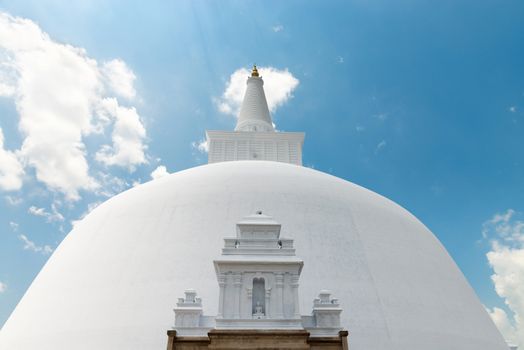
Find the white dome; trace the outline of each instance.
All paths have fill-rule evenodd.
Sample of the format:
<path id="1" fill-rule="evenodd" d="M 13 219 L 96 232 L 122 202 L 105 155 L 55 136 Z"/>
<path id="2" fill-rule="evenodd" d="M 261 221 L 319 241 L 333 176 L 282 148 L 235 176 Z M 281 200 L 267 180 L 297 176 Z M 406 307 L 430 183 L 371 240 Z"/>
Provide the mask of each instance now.
<path id="1" fill-rule="evenodd" d="M 327 288 L 341 301 L 343 327 L 349 330 L 349 345 L 352 350 L 507 350 L 504 341 L 460 271 L 434 235 L 410 213 L 384 197 L 341 179 L 305 167 L 266 161 L 241 161 L 212 164 L 185 170 L 129 190 L 107 201 L 92 212 L 65 238 L 30 287 L 0 333 L 0 348 L 17 350 L 106 349 L 164 349 L 167 341 L 166 330 L 173 326 L 175 301 L 188 288 L 195 288 L 203 300 L 205 315 L 217 314 L 218 288 L 212 260 L 219 256 L 224 238 L 235 236 L 235 224 L 242 218 L 260 209 L 282 224 L 282 236 L 295 239 L 296 255 L 305 261 L 299 288 L 301 314 L 310 314 L 313 299 L 320 290 Z"/>

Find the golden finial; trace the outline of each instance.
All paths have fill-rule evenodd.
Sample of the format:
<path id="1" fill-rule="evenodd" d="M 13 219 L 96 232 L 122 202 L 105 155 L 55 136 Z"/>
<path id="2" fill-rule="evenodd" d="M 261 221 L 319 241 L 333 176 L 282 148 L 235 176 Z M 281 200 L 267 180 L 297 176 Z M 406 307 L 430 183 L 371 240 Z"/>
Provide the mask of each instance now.
<path id="1" fill-rule="evenodd" d="M 259 74 L 255 63 L 253 66 L 253 67 L 251 75 L 253 77 L 259 77 Z"/>

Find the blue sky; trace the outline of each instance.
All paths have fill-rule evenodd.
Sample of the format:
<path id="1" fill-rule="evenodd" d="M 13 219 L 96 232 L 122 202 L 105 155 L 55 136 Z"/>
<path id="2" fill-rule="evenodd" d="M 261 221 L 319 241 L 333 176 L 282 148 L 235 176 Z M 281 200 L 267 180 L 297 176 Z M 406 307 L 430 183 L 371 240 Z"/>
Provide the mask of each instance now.
<path id="1" fill-rule="evenodd" d="M 27 58 L 19 46 L 0 34 L 0 80 L 17 91 L 0 90 L 0 127 L 4 134 L 3 153 L 14 165 L 0 170 L 0 322 L 2 325 L 47 259 L 76 221 L 91 207 L 138 182 L 150 181 L 153 170 L 164 165 L 170 173 L 205 163 L 207 156 L 193 146 L 203 138 L 205 129 L 233 129 L 235 118 L 217 109 L 233 73 L 254 63 L 290 74 L 300 82 L 283 97 L 272 115 L 279 130 L 306 132 L 304 164 L 338 176 L 378 192 L 407 208 L 431 229 L 449 251 L 507 338 L 524 343 L 524 326 L 514 322 L 514 315 L 524 316 L 524 230 L 522 223 L 524 191 L 524 3 L 520 1 L 399 1 L 357 0 L 353 1 L 211 1 L 149 2 L 113 1 L 0 1 L 5 24 L 27 19 L 50 37 L 40 55 Z M 85 50 L 77 54 L 104 78 L 84 78 L 81 84 L 92 79 L 103 85 L 102 92 L 91 86 L 78 90 L 104 102 L 110 116 L 99 120 L 99 132 L 89 131 L 75 115 L 76 106 L 53 109 L 78 122 L 77 142 L 65 143 L 85 154 L 85 170 L 81 175 L 73 165 L 67 180 L 44 174 L 46 165 L 37 162 L 47 148 L 29 144 L 49 137 L 32 116 L 25 112 L 19 66 L 6 64 L 26 59 L 25 64 L 57 64 L 56 75 L 63 73 L 52 52 L 70 52 L 70 48 Z M 49 79 L 34 85 L 59 101 L 71 91 L 49 72 Z M 125 148 L 134 151 L 123 154 L 113 136 L 118 132 L 118 122 L 133 120 L 123 128 L 132 134 Z M 2 186 L 1 173 L 11 171 L 10 183 Z M 24 169 L 16 174 L 16 161 Z M 90 187 L 89 178 L 99 185 Z M 511 278 L 518 283 L 509 288 Z M 88 110 L 85 118 L 96 112 Z"/>

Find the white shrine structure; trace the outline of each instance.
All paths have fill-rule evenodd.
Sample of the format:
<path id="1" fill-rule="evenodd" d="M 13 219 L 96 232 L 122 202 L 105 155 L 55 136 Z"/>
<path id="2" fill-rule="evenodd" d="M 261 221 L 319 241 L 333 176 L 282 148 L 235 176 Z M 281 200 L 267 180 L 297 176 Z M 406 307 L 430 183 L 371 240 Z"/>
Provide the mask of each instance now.
<path id="1" fill-rule="evenodd" d="M 280 238 L 281 225 L 259 211 L 257 214 L 246 217 L 237 224 L 237 234 L 235 238 L 226 238 L 221 257 L 214 261 L 215 268 L 220 288 L 219 295 L 219 313 L 217 317 L 217 328 L 301 328 L 301 323 L 298 299 L 299 278 L 303 265 L 303 261 L 295 256 L 295 250 L 291 239 Z"/>
<path id="2" fill-rule="evenodd" d="M 470 285 L 437 237 L 411 213 L 388 198 L 341 178 L 302 166 L 304 133 L 280 132 L 274 129 L 264 93 L 262 78 L 255 66 L 247 80 L 246 93 L 234 131 L 207 131 L 209 164 L 183 170 L 129 189 L 104 202 L 78 222 L 53 253 L 0 331 L 0 350 L 153 350 L 166 348 L 166 329 L 169 350 L 243 349 L 347 350 L 348 345 L 353 350 L 509 350 L 507 345 Z M 335 299 L 323 288 L 329 288 L 340 300 Z"/>
<path id="3" fill-rule="evenodd" d="M 214 261 L 219 290 L 218 313 L 217 317 L 204 316 L 202 302 L 193 289 L 186 289 L 184 298 L 180 298 L 175 309 L 175 327 L 178 336 L 205 336 L 212 329 L 266 329 L 271 330 L 285 329 L 306 330 L 313 336 L 337 336 L 342 329 L 340 325 L 340 313 L 342 312 L 337 299 L 332 299 L 329 291 L 322 289 L 318 298 L 314 299 L 312 313 L 301 317 L 299 302 L 299 280 L 304 263 L 302 259 L 296 257 L 292 239 L 280 237 L 281 225 L 272 218 L 259 211 L 255 214 L 246 217 L 237 223 L 236 237 L 224 238 L 225 244 L 220 257 Z"/>

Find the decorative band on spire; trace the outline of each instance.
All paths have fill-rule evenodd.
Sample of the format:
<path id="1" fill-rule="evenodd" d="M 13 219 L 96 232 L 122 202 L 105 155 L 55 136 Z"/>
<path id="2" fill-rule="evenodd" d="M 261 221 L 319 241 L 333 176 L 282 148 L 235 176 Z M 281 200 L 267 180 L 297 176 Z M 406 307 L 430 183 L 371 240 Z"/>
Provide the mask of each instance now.
<path id="1" fill-rule="evenodd" d="M 252 70 L 251 76 L 254 77 L 259 77 L 259 74 L 257 69 L 256 64 L 254 64 Z"/>

